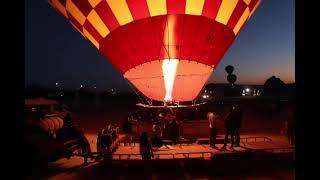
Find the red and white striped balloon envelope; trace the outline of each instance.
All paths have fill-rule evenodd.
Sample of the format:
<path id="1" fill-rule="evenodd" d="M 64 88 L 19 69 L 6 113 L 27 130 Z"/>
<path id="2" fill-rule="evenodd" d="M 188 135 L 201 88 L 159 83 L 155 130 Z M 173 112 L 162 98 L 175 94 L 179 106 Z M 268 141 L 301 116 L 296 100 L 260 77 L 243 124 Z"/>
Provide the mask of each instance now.
<path id="1" fill-rule="evenodd" d="M 49 0 L 50 4 L 58 10 L 85 38 L 89 40 L 108 61 L 133 85 L 148 98 L 158 101 L 173 101 L 178 102 L 191 101 L 195 99 L 217 65 L 240 31 L 259 5 L 262 0 Z"/>

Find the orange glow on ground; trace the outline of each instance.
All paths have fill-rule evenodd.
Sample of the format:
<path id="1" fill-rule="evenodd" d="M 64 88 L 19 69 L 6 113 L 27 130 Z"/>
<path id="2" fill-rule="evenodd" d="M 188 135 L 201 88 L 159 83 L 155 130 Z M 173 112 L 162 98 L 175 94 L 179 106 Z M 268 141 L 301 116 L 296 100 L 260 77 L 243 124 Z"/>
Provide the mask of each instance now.
<path id="1" fill-rule="evenodd" d="M 179 63 L 178 59 L 164 59 L 162 63 L 162 68 L 166 93 L 164 100 L 164 101 L 168 102 L 173 100 L 172 98 L 172 94 L 176 72 Z"/>

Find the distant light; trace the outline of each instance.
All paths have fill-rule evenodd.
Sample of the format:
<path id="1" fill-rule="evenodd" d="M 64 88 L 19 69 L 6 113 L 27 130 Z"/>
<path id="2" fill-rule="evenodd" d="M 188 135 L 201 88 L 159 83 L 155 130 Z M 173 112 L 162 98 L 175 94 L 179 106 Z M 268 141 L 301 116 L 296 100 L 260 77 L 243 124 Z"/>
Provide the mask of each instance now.
<path id="1" fill-rule="evenodd" d="M 203 91 L 206 93 L 207 91 L 208 90 Z"/>
<path id="2" fill-rule="evenodd" d="M 202 96 L 204 99 L 209 98 L 209 95 L 204 95 Z"/>
<path id="3" fill-rule="evenodd" d="M 250 89 L 248 88 L 245 89 L 246 92 L 250 92 Z"/>
<path id="4" fill-rule="evenodd" d="M 94 86 L 94 89 L 96 89 L 96 86 Z"/>
<path id="5" fill-rule="evenodd" d="M 63 96 L 63 94 L 62 94 L 59 96 Z"/>
<path id="6" fill-rule="evenodd" d="M 57 82 L 55 83 L 56 87 L 59 83 Z"/>
<path id="7" fill-rule="evenodd" d="M 80 85 L 81 89 L 83 86 L 84 85 Z"/>

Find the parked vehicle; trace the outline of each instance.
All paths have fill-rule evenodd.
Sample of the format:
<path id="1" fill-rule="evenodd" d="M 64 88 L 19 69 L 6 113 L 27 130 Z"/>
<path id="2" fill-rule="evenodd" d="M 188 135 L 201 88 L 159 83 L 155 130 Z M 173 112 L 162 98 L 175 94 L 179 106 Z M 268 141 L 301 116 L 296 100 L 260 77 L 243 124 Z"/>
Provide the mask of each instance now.
<path id="1" fill-rule="evenodd" d="M 58 103 L 53 100 L 41 98 L 35 99 L 25 99 L 25 106 L 25 142 L 29 152 L 36 158 L 34 159 L 44 162 L 48 162 L 55 161 L 62 158 L 69 158 L 76 155 L 84 157 L 84 161 L 86 162 L 91 153 L 90 145 L 81 128 L 79 123 L 71 118 L 71 112 L 60 109 L 60 111 L 56 109 Z M 70 117 L 67 124 L 67 116 Z"/>

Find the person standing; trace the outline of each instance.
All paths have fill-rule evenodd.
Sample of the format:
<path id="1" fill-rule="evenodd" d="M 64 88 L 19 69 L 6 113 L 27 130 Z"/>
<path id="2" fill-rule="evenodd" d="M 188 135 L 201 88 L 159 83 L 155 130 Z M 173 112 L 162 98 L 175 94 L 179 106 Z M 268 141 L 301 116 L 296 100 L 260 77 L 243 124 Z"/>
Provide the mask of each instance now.
<path id="1" fill-rule="evenodd" d="M 147 134 L 147 132 L 143 132 L 141 135 L 140 140 L 140 153 L 142 157 L 142 160 L 151 160 L 151 158 L 153 155 L 152 149 L 152 145 L 149 138 Z"/>
<path id="2" fill-rule="evenodd" d="M 226 148 L 228 141 L 228 137 L 230 134 L 231 138 L 231 149 L 233 149 L 234 143 L 234 114 L 235 106 L 233 106 L 231 110 L 227 116 L 225 120 L 225 137 L 224 144 L 222 148 L 222 149 L 226 149 Z"/>
<path id="3" fill-rule="evenodd" d="M 124 145 L 125 147 L 128 143 L 130 147 L 133 140 L 132 130 L 132 126 L 129 118 L 131 117 L 127 117 L 124 122 L 123 125 L 123 131 L 126 137 L 125 136 L 125 141 Z"/>
<path id="4" fill-rule="evenodd" d="M 97 150 L 99 153 L 99 157 L 102 157 L 104 160 L 104 162 L 108 162 L 111 158 L 112 160 L 111 152 L 112 154 L 111 144 L 112 146 L 112 135 L 111 137 L 112 126 L 110 121 L 106 121 L 105 123 L 105 127 L 101 130 L 99 131 L 97 139 Z"/>
<path id="5" fill-rule="evenodd" d="M 287 128 L 287 132 L 288 142 L 290 145 L 294 145 L 295 143 L 295 119 L 296 121 L 295 107 L 293 106 L 291 107 L 289 107 L 288 110 Z"/>
<path id="6" fill-rule="evenodd" d="M 73 123 L 73 121 L 71 117 L 71 114 L 70 113 L 66 114 L 66 116 L 64 118 L 64 124 L 63 122 L 64 126 L 65 127 L 69 128 L 72 127 Z"/>
<path id="7" fill-rule="evenodd" d="M 241 127 L 242 119 L 242 111 L 243 113 L 242 109 L 240 105 L 237 105 L 234 111 L 234 123 L 233 121 L 234 126 L 233 129 L 234 127 L 235 143 L 235 147 L 240 147 L 240 135 L 239 131 Z"/>
<path id="8" fill-rule="evenodd" d="M 216 115 L 212 112 L 208 112 L 207 117 L 209 124 L 209 129 L 210 143 L 210 147 L 214 148 L 218 148 L 216 146 L 216 138 L 217 132 L 216 123 L 217 115 Z"/>

